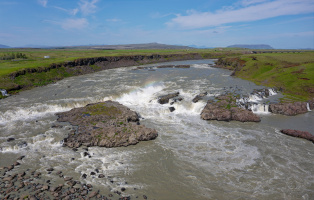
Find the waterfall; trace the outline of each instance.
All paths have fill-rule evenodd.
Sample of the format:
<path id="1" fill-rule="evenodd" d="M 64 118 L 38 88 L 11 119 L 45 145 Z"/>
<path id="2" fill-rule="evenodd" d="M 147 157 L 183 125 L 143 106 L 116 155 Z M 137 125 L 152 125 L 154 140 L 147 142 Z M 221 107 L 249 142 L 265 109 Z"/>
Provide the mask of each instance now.
<path id="1" fill-rule="evenodd" d="M 269 89 L 269 96 L 272 96 L 277 94 L 274 89 Z"/>
<path id="2" fill-rule="evenodd" d="M 2 96 L 9 96 L 9 95 L 5 89 L 0 89 L 0 90 L 2 94 Z"/>
<path id="3" fill-rule="evenodd" d="M 254 95 L 250 95 L 248 101 L 251 102 L 257 102 L 262 100 L 263 99 L 259 96 L 255 94 Z"/>
<path id="4" fill-rule="evenodd" d="M 250 109 L 251 109 L 253 113 L 261 113 L 266 114 L 270 113 L 269 110 L 269 105 L 265 104 L 252 104 L 250 105 Z"/>
<path id="5" fill-rule="evenodd" d="M 307 110 L 310 111 L 311 111 L 309 104 L 308 102 L 307 104 Z"/>

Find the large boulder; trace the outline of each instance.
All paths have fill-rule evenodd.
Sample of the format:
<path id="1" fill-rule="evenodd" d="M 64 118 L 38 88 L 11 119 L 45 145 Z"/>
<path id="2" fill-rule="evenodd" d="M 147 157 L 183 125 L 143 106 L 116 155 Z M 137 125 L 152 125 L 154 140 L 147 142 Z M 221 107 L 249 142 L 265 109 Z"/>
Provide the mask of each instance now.
<path id="1" fill-rule="evenodd" d="M 137 113 L 117 102 L 112 101 L 100 102 L 102 103 L 90 104 L 81 108 L 75 108 L 69 111 L 61 113 L 57 113 L 59 123 L 60 122 L 68 122 L 72 125 L 78 127 L 76 132 L 70 133 L 68 137 L 64 139 L 64 145 L 73 148 L 77 148 L 83 145 L 87 146 L 116 147 L 132 145 L 136 144 L 140 141 L 145 141 L 155 139 L 158 135 L 156 130 L 145 127 L 139 123 L 139 117 Z"/>
<path id="2" fill-rule="evenodd" d="M 307 105 L 307 103 L 305 102 L 296 102 L 292 103 L 286 103 L 270 104 L 269 107 L 269 111 L 275 114 L 280 114 L 285 115 L 292 116 L 300 114 L 304 114 L 304 113 L 308 112 Z"/>
<path id="3" fill-rule="evenodd" d="M 178 92 L 174 93 L 168 94 L 167 95 L 161 96 L 158 98 L 158 103 L 162 104 L 166 104 L 170 102 L 168 101 L 173 98 L 178 97 L 180 93 Z"/>
<path id="4" fill-rule="evenodd" d="M 204 108 L 201 113 L 201 118 L 205 120 L 229 121 L 252 122 L 258 122 L 260 121 L 260 117 L 256 115 L 251 111 L 243 108 L 237 107 L 236 102 L 236 96 L 235 98 L 232 94 L 229 94 L 225 95 L 221 95 L 216 98 L 218 101 L 209 100 Z"/>
<path id="5" fill-rule="evenodd" d="M 202 97 L 204 97 L 209 93 L 205 92 L 203 93 L 201 93 L 195 96 L 192 101 L 194 103 L 196 103 L 200 100 L 204 98 Z"/>
<path id="6" fill-rule="evenodd" d="M 284 129 L 280 131 L 282 133 L 293 137 L 297 137 L 305 139 L 313 142 L 314 144 L 314 135 L 311 134 L 311 133 L 304 131 L 295 130 L 289 129 Z"/>

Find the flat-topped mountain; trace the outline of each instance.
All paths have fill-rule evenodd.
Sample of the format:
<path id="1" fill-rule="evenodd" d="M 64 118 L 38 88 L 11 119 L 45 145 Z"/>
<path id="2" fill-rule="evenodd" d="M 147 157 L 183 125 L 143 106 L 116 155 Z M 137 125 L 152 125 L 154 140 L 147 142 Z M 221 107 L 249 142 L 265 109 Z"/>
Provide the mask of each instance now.
<path id="1" fill-rule="evenodd" d="M 115 50 L 122 49 L 194 49 L 194 48 L 187 46 L 175 45 L 171 45 L 155 43 L 146 43 L 144 44 L 130 44 L 112 45 L 95 45 L 79 46 L 75 46 L 63 47 L 66 48 L 72 48 L 89 49 L 111 49 Z"/>

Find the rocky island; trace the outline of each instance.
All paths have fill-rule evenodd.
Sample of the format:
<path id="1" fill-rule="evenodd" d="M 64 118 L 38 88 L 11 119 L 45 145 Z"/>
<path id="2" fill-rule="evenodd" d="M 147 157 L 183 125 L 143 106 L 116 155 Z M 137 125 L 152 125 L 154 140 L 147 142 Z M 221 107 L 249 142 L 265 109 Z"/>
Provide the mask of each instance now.
<path id="1" fill-rule="evenodd" d="M 59 123 L 60 122 L 69 122 L 72 126 L 77 126 L 77 130 L 70 133 L 68 137 L 64 139 L 64 146 L 67 146 L 71 148 L 77 148 L 83 145 L 88 147 L 91 146 L 97 146 L 110 148 L 111 147 L 118 147 L 132 145 L 136 144 L 140 141 L 145 141 L 155 139 L 158 135 L 156 130 L 140 125 L 139 120 L 139 115 L 135 112 L 117 102 L 112 101 L 100 102 L 102 103 L 90 104 L 81 108 L 75 108 L 67 112 L 57 113 Z"/>

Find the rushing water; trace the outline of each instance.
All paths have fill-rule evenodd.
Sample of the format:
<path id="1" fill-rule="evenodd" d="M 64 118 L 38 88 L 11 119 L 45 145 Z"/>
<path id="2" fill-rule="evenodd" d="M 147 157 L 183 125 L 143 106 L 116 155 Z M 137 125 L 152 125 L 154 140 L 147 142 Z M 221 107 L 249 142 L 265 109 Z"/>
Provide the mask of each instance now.
<path id="1" fill-rule="evenodd" d="M 263 120 L 259 123 L 205 121 L 200 119 L 200 112 L 206 104 L 206 100 L 230 90 L 243 94 L 249 94 L 255 89 L 264 88 L 250 82 L 229 76 L 230 71 L 210 67 L 212 60 L 174 62 L 171 64 L 192 64 L 190 69 L 159 68 L 154 71 L 145 69 L 138 70 L 134 67 L 115 69 L 66 79 L 50 85 L 23 92 L 0 101 L 0 167 L 9 165 L 21 155 L 27 155 L 23 162 L 23 167 L 41 171 L 44 176 L 54 179 L 53 174 L 47 174 L 45 169 L 52 167 L 63 172 L 104 191 L 113 191 L 125 186 L 123 194 L 134 197 L 144 193 L 151 199 L 314 199 L 314 143 L 280 134 L 279 129 L 290 128 L 308 131 L 314 131 L 313 112 L 293 117 L 281 116 L 262 112 L 264 108 L 254 108 Z M 77 152 L 62 146 L 62 139 L 70 132 L 71 126 L 66 124 L 61 128 L 50 128 L 56 121 L 55 113 L 109 99 L 117 101 L 138 112 L 142 118 L 141 123 L 158 131 L 159 135 L 156 140 L 140 143 L 134 146 L 107 149 L 98 147 L 88 148 L 92 158 L 84 157 L 82 148 Z M 184 100 L 173 104 L 176 110 L 169 112 L 169 104 L 161 105 L 157 103 L 157 96 L 179 91 Z M 89 176 L 84 181 L 80 178 L 83 173 L 89 174 L 97 168 L 109 179 L 99 179 Z M 205 99 L 196 103 L 191 102 L 198 93 L 209 92 Z M 9 137 L 16 139 L 7 143 Z"/>

